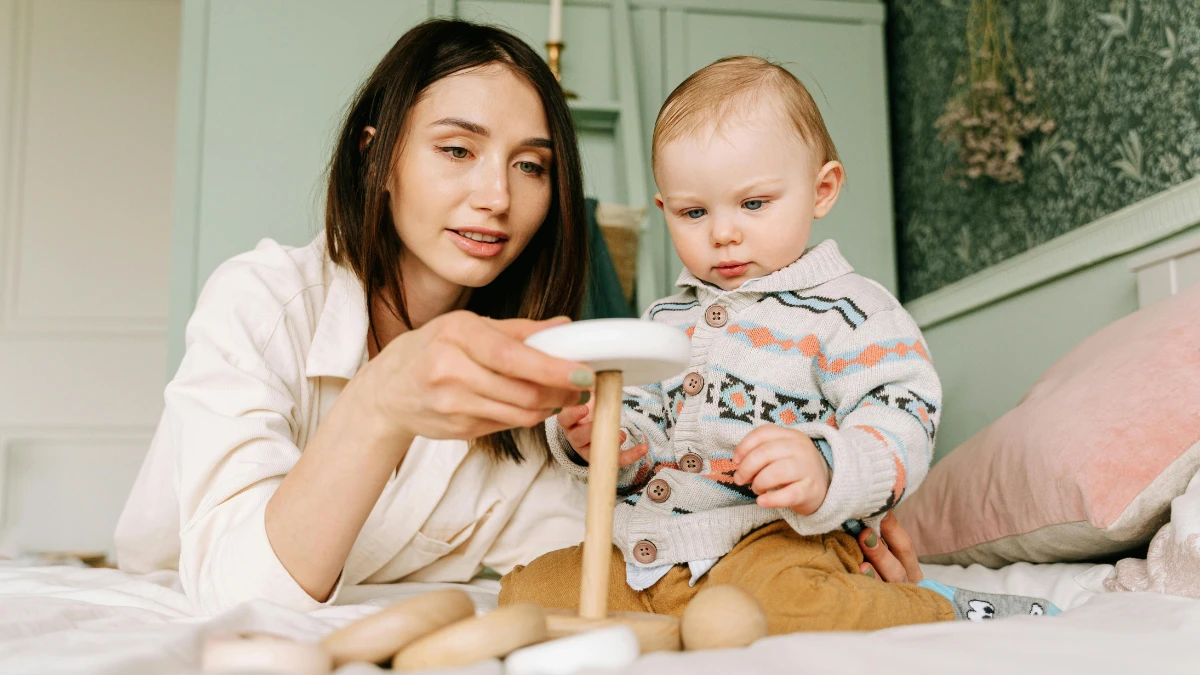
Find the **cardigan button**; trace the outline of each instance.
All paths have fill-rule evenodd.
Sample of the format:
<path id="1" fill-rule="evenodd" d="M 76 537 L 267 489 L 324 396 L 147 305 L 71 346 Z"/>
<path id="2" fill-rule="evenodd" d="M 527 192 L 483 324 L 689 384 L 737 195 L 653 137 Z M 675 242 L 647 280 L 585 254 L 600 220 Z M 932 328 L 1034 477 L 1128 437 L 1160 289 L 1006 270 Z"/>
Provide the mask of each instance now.
<path id="1" fill-rule="evenodd" d="M 689 395 L 694 395 L 698 394 L 702 391 L 704 383 L 703 377 L 699 373 L 691 372 L 684 377 L 683 386 L 684 392 Z"/>
<path id="2" fill-rule="evenodd" d="M 707 324 L 712 327 L 717 328 L 723 327 L 726 323 L 728 319 L 728 311 L 724 306 L 718 305 L 713 305 L 708 308 L 705 316 Z"/>
<path id="3" fill-rule="evenodd" d="M 680 467 L 685 471 L 690 473 L 697 474 L 701 472 L 703 467 L 703 460 L 698 454 L 692 453 L 686 453 L 680 459 Z"/>
<path id="4" fill-rule="evenodd" d="M 634 557 L 639 563 L 648 564 L 654 562 L 657 557 L 657 550 L 654 544 L 647 540 L 641 540 L 634 545 L 633 552 Z"/>
<path id="5" fill-rule="evenodd" d="M 646 489 L 646 493 L 651 500 L 656 503 L 660 503 L 667 500 L 672 492 L 670 486 L 664 479 L 655 479 L 647 484 Z"/>

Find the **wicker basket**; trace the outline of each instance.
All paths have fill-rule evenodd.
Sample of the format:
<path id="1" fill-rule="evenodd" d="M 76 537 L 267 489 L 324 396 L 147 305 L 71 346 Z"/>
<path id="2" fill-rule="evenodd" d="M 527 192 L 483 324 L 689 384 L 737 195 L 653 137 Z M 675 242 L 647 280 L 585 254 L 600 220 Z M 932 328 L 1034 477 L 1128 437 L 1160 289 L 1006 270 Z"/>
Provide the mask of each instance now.
<path id="1" fill-rule="evenodd" d="M 623 205 L 607 203 L 598 203 L 595 216 L 613 261 L 623 293 L 627 302 L 633 303 L 635 286 L 639 235 L 646 212 L 645 208 L 635 208 Z"/>

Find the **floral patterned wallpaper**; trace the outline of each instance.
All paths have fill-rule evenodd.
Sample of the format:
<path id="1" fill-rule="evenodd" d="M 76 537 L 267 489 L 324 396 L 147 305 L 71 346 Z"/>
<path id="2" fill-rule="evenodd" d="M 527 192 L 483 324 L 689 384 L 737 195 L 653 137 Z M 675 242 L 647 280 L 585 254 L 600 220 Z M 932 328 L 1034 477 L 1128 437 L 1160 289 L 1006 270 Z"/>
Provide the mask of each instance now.
<path id="1" fill-rule="evenodd" d="M 1025 182 L 1002 184 L 980 179 L 967 184 L 946 175 L 958 152 L 938 141 L 934 122 L 941 114 L 966 57 L 965 28 L 970 0 L 889 0 L 887 34 L 898 249 L 902 300 L 919 297 L 1146 197 L 1200 174 L 1200 0 L 1005 0 L 1019 66 L 1033 69 L 1041 112 L 1056 123 L 1053 134 L 1035 136 L 1021 161 Z"/>

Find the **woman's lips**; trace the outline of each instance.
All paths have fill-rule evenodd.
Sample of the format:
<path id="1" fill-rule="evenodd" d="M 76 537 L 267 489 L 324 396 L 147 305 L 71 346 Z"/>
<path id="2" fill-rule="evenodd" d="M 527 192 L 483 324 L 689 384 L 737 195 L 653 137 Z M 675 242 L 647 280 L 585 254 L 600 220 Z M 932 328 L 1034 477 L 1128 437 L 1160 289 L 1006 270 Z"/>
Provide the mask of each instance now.
<path id="1" fill-rule="evenodd" d="M 499 254 L 507 240 L 496 233 L 490 231 L 470 229 L 462 230 L 446 230 L 454 243 L 463 251 L 469 255 L 481 258 L 490 258 Z M 485 235 L 492 237 L 498 237 L 498 241 L 478 241 L 467 236 L 462 233 L 473 233 Z"/>
<path id="2" fill-rule="evenodd" d="M 732 262 L 728 263 L 722 263 L 715 267 L 717 272 L 724 277 L 729 278 L 739 276 L 747 271 L 750 263 L 738 262 Z"/>

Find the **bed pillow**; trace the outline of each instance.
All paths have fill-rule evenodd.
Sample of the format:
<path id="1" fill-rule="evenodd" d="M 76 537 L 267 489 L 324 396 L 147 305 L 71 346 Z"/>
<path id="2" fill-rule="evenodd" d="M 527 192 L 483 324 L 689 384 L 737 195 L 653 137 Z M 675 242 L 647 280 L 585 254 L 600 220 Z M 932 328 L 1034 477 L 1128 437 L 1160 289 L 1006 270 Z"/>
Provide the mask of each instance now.
<path id="1" fill-rule="evenodd" d="M 935 465 L 919 489 L 896 509 L 897 516 L 911 535 L 922 562 L 999 567 L 1012 562 L 1060 562 L 1089 560 L 1109 556 L 1145 544 L 1168 518 L 1170 501 L 1181 493 L 1200 467 L 1200 288 L 1200 283 L 1111 324 L 1081 343 L 1048 370 L 1014 409 L 961 445 Z"/>

